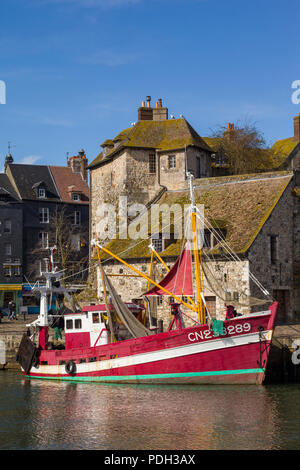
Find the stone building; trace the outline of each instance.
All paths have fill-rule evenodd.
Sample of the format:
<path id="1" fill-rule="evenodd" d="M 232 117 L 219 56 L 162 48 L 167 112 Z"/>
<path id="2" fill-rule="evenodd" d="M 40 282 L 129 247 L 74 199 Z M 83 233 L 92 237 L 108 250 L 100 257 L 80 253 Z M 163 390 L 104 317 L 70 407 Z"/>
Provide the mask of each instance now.
<path id="1" fill-rule="evenodd" d="M 300 320 L 299 284 L 294 274 L 299 268 L 299 255 L 300 238 L 299 229 L 294 225 L 300 217 L 299 212 L 298 181 L 294 172 L 283 172 L 199 179 L 194 182 L 196 203 L 204 205 L 204 215 L 221 235 L 238 257 L 234 260 L 229 258 L 213 236 L 204 236 L 203 259 L 206 275 L 204 293 L 208 307 L 212 316 L 223 319 L 225 312 L 225 305 L 232 304 L 242 313 L 248 310 L 247 298 L 260 299 L 265 302 L 271 298 L 279 300 L 280 306 L 278 322 L 296 321 Z M 147 281 L 141 278 L 123 276 L 132 273 L 129 269 L 115 260 L 104 257 L 105 270 L 124 301 L 143 300 L 142 294 L 147 291 Z M 150 264 L 149 240 L 128 240 L 113 240 L 106 246 L 113 252 L 145 274 L 149 274 Z M 172 240 L 166 244 L 156 245 L 160 255 L 168 267 L 172 266 L 180 253 L 182 245 L 182 239 Z M 156 319 L 164 321 L 164 329 L 168 326 L 170 319 L 168 304 L 169 296 L 161 296 L 152 300 L 152 312 Z M 158 204 L 180 205 L 189 203 L 188 189 L 166 191 L 159 200 Z M 152 273 L 158 283 L 167 272 L 162 264 L 157 262 Z M 269 298 L 259 290 L 250 273 L 252 273 L 269 293 Z M 252 311 L 260 310 L 264 305 L 252 305 Z M 99 297 L 101 297 L 101 281 L 98 275 Z M 298 243 L 294 244 L 294 236 L 298 229 Z"/>
<path id="2" fill-rule="evenodd" d="M 197 178 L 211 177 L 211 156 L 213 152 L 187 121 L 183 116 L 179 119 L 169 118 L 167 108 L 162 106 L 161 99 L 151 108 L 151 98 L 147 96 L 147 103 L 142 102 L 142 106 L 138 109 L 138 121 L 129 128 L 122 131 L 113 139 L 107 139 L 102 145 L 102 152 L 89 164 L 90 174 L 91 208 L 90 213 L 91 222 L 90 231 L 92 237 L 96 235 L 96 227 L 99 220 L 97 209 L 102 203 L 107 202 L 117 205 L 120 196 L 125 195 L 129 204 L 140 203 L 150 206 L 165 190 L 174 190 L 184 187 L 187 170 L 192 171 Z"/>
<path id="3" fill-rule="evenodd" d="M 99 214 L 99 207 L 104 203 L 111 203 L 117 210 L 120 196 L 126 196 L 128 208 L 136 202 L 145 205 L 144 217 L 134 219 L 127 214 L 127 221 L 147 226 L 149 238 L 142 240 L 134 240 L 124 236 L 112 239 L 108 245 L 109 249 L 144 273 L 149 273 L 150 265 L 149 240 L 154 245 L 168 267 L 172 266 L 179 255 L 182 244 L 174 227 L 166 234 L 160 224 L 156 232 L 147 225 L 148 215 L 155 204 L 178 207 L 189 203 L 186 174 L 189 170 L 195 175 L 196 198 L 198 203 L 204 205 L 204 213 L 217 232 L 239 257 L 232 260 L 220 247 L 214 236 L 204 231 L 203 257 L 206 270 L 205 299 L 212 316 L 223 318 L 226 304 L 234 304 L 242 313 L 250 308 L 254 311 L 262 307 L 254 299 L 267 300 L 253 280 L 258 280 L 269 293 L 268 300 L 277 299 L 280 304 L 278 319 L 282 322 L 300 320 L 300 188 L 298 160 L 300 153 L 300 116 L 294 119 L 294 136 L 282 145 L 282 140 L 273 145 L 280 158 L 276 171 L 255 173 L 243 175 L 227 175 L 228 165 L 222 155 L 216 155 L 212 140 L 201 138 L 184 118 L 177 119 L 169 118 L 167 109 L 160 100 L 152 108 L 150 96 L 138 110 L 138 121 L 118 134 L 114 139 L 107 139 L 102 145 L 103 151 L 89 164 L 91 193 L 90 218 L 90 238 L 100 237 L 99 224 L 104 216 Z M 124 301 L 143 300 L 142 294 L 147 291 L 147 281 L 140 278 L 124 276 L 131 272 L 118 262 L 105 257 L 105 268 Z M 151 298 L 151 309 L 157 320 L 163 320 L 165 328 L 169 321 L 168 297 Z M 158 282 L 167 272 L 164 266 L 157 260 L 151 272 Z M 102 296 L 100 276 L 98 272 L 98 296 Z M 230 134 L 233 128 L 231 123 L 226 130 Z M 116 220 L 121 222 L 118 214 Z"/>

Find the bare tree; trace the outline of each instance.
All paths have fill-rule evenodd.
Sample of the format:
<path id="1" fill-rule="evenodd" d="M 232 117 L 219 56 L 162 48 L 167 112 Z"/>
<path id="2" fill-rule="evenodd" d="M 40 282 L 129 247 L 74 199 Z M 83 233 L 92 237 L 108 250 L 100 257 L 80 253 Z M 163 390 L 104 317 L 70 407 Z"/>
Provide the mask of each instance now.
<path id="1" fill-rule="evenodd" d="M 212 133 L 211 137 L 214 139 L 214 148 L 219 159 L 224 160 L 229 164 L 230 174 L 238 174 L 269 171 L 277 167 L 281 157 L 273 148 L 267 148 L 265 140 L 262 133 L 258 129 L 254 123 L 248 122 L 243 123 L 231 124 L 226 127 L 220 127 Z"/>
<path id="2" fill-rule="evenodd" d="M 54 244 L 58 247 L 55 256 L 55 262 L 59 270 L 64 270 L 66 278 L 74 274 L 74 278 L 76 278 L 76 274 L 86 266 L 88 261 L 88 250 L 87 246 L 88 240 L 88 232 L 80 225 L 74 224 L 73 215 L 69 215 L 65 207 L 63 205 L 61 208 L 57 206 L 54 214 L 50 220 L 50 225 Z"/>

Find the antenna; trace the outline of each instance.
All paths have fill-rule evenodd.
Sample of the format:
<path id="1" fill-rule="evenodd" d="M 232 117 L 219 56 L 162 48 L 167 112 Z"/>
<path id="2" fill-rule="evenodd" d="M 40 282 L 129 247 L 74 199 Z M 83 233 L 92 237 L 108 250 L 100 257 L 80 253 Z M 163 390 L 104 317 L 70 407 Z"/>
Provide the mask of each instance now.
<path id="1" fill-rule="evenodd" d="M 17 146 L 14 145 L 10 145 L 13 143 L 10 141 L 8 141 L 8 153 L 11 154 L 11 149 Z"/>

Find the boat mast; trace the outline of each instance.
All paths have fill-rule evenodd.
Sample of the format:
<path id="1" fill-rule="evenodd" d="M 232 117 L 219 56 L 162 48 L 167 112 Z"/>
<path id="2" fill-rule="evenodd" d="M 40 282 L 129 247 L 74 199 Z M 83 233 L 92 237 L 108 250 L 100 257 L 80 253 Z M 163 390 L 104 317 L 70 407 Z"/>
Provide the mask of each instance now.
<path id="1" fill-rule="evenodd" d="M 205 309 L 203 303 L 202 297 L 203 293 L 203 280 L 201 274 L 202 267 L 200 261 L 202 261 L 201 252 L 198 247 L 197 226 L 197 211 L 194 200 L 193 176 L 191 172 L 187 172 L 187 177 L 189 181 L 189 185 L 191 205 L 192 230 L 193 238 L 194 257 L 195 263 L 196 287 L 197 297 L 197 301 L 196 303 L 199 321 L 203 324 L 205 323 Z"/>

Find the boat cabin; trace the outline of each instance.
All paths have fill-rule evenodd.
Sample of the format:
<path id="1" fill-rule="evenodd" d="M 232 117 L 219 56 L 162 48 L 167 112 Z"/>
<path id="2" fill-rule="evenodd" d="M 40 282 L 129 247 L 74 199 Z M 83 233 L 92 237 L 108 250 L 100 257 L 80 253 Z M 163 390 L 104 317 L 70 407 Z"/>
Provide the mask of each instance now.
<path id="1" fill-rule="evenodd" d="M 83 307 L 81 312 L 75 313 L 69 313 L 64 315 L 65 339 L 65 348 L 68 349 L 99 346 L 107 344 L 109 341 L 109 337 L 107 313 L 105 304 L 98 305 L 92 305 Z M 131 312 L 137 315 L 143 310 L 143 307 L 129 302 L 127 305 Z M 110 308 L 114 309 L 111 305 Z"/>

